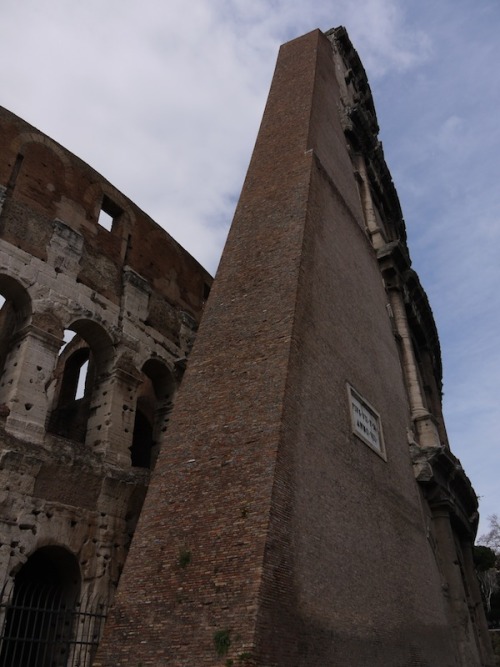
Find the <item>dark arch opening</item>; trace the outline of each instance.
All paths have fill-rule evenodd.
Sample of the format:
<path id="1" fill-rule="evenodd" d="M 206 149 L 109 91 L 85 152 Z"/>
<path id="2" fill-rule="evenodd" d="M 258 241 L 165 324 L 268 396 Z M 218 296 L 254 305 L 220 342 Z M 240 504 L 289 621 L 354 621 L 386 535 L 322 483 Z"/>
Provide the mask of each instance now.
<path id="1" fill-rule="evenodd" d="M 48 430 L 60 436 L 80 442 L 84 442 L 87 428 L 87 424 L 90 410 L 90 403 L 92 388 L 95 377 L 95 367 L 90 349 L 83 340 L 76 335 L 61 355 L 56 370 L 56 376 L 58 376 L 58 391 L 56 408 L 52 412 L 49 419 Z"/>
<path id="2" fill-rule="evenodd" d="M 53 378 L 54 386 L 54 405 L 48 421 L 48 430 L 53 433 L 78 442 L 85 442 L 93 395 L 101 379 L 105 376 L 113 357 L 113 348 L 111 339 L 101 326 L 92 321 L 80 320 L 73 323 L 65 332 L 65 341 L 68 333 L 74 337 L 62 348 Z"/>
<path id="3" fill-rule="evenodd" d="M 0 274 L 0 373 L 2 376 L 6 367 L 6 362 L 12 351 L 16 333 L 30 322 L 31 314 L 31 300 L 25 288 L 13 278 L 6 275 Z M 5 385 L 0 384 L 0 390 Z"/>
<path id="4" fill-rule="evenodd" d="M 62 547 L 51 546 L 40 549 L 33 554 L 15 576 L 13 597 L 7 611 L 0 660 L 0 667 L 66 667 L 70 653 L 73 628 L 74 609 L 80 593 L 81 579 L 78 563 L 74 555 Z"/>
<path id="5" fill-rule="evenodd" d="M 137 404 L 132 444 L 130 448 L 131 458 L 131 465 L 135 467 L 147 468 L 151 468 L 151 455 L 154 442 L 153 437 L 153 426 L 151 421 Z"/>
<path id="6" fill-rule="evenodd" d="M 147 468 L 152 468 L 155 464 L 162 432 L 165 431 L 176 387 L 174 377 L 166 366 L 160 360 L 152 359 L 146 362 L 142 369 L 142 382 L 137 400 L 132 444 L 130 448 L 132 466 Z"/>

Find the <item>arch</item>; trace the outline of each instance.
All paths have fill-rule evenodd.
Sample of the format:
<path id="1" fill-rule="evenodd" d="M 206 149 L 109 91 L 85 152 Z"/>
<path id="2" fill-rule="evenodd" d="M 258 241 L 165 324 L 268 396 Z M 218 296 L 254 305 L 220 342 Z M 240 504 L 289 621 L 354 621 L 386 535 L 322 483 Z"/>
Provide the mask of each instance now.
<path id="1" fill-rule="evenodd" d="M 114 357 L 114 351 L 112 338 L 102 326 L 93 320 L 85 319 L 77 319 L 67 326 L 68 329 L 78 334 L 89 346 L 95 359 L 96 364 L 103 370 L 107 370 Z"/>
<path id="2" fill-rule="evenodd" d="M 14 337 L 17 332 L 30 323 L 32 315 L 32 306 L 31 299 L 25 287 L 19 282 L 11 276 L 4 274 L 0 274 L 0 375 L 3 375 L 6 369 L 10 364 L 7 359 L 15 354 L 13 348 Z"/>
<path id="3" fill-rule="evenodd" d="M 168 366 L 158 359 L 151 359 L 146 361 L 141 370 L 142 382 L 137 397 L 133 437 L 130 449 L 132 467 L 153 468 L 156 460 L 162 435 L 166 430 L 177 385 L 174 377 Z"/>
<path id="4" fill-rule="evenodd" d="M 61 162 L 65 171 L 69 170 L 71 167 L 71 161 L 69 153 L 49 137 L 40 133 L 32 132 L 23 132 L 16 136 L 15 140 L 11 144 L 11 148 L 18 153 L 23 153 L 30 144 L 41 144 L 53 152 Z"/>
<path id="5" fill-rule="evenodd" d="M 26 288 L 16 279 L 6 274 L 0 274 L 0 293 L 5 299 L 6 303 L 11 301 L 17 329 L 21 328 L 29 323 L 31 318 L 32 310 L 31 298 Z"/>
<path id="6" fill-rule="evenodd" d="M 76 557 L 64 547 L 52 545 L 40 548 L 31 555 L 15 576 L 13 595 L 7 610 L 0 656 L 0 667 L 10 667 L 14 665 L 21 667 L 65 667 L 69 658 L 72 637 L 74 609 L 79 598 L 81 586 L 81 574 Z"/>
<path id="7" fill-rule="evenodd" d="M 53 377 L 52 389 L 53 397 L 53 407 L 48 422 L 48 430 L 57 435 L 81 442 L 85 441 L 89 416 L 93 397 L 103 379 L 109 371 L 114 358 L 114 350 L 111 338 L 103 328 L 94 321 L 81 319 L 72 322 L 66 332 L 73 332 L 73 337 L 62 349 Z"/>

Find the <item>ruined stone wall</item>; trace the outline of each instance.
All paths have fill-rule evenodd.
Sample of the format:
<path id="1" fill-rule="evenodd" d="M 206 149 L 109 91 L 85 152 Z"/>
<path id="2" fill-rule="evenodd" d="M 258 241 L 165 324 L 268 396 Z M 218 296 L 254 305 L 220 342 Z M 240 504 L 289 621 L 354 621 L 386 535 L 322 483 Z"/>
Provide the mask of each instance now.
<path id="1" fill-rule="evenodd" d="M 317 30 L 282 47 L 258 139 L 216 281 L 192 355 L 190 351 L 211 282 L 209 275 L 153 221 L 86 164 L 14 115 L 0 109 L 0 293 L 5 299 L 0 315 L 0 629 L 13 629 L 12 601 L 19 601 L 21 583 L 57 583 L 70 595 L 109 603 L 126 564 L 96 666 L 145 665 L 206 666 L 237 664 L 264 667 L 347 665 L 351 667 L 476 667 L 493 664 L 470 550 L 477 526 L 477 496 L 448 443 L 441 407 L 441 362 L 438 338 L 428 299 L 411 265 L 400 205 L 380 146 L 374 104 L 363 67 L 343 28 L 323 34 Z M 5 641 L 0 643 L 0 664 L 18 665 Z M 190 360 L 182 392 L 175 398 L 188 354 Z M 142 510 L 152 468 L 159 460 Z M 89 667 L 90 654 L 77 663 Z M 67 666 L 68 652 L 56 664 Z"/>
<path id="2" fill-rule="evenodd" d="M 383 155 L 371 93 L 361 63 L 342 28 L 324 35 L 317 30 L 282 46 L 254 153 L 180 395 L 172 416 L 169 449 L 162 449 L 95 666 L 142 665 L 284 667 L 339 665 L 353 667 L 475 667 L 493 664 L 471 562 L 471 544 L 477 524 L 477 499 L 461 467 L 449 450 L 441 412 L 441 367 L 439 345 L 428 301 L 410 262 L 401 210 Z"/>
<path id="3" fill-rule="evenodd" d="M 87 165 L 46 136 L 4 109 L 0 109 L 0 294 L 5 300 L 0 313 L 0 585 L 2 603 L 12 596 L 17 575 L 34 553 L 56 554 L 58 548 L 70 553 L 78 564 L 81 596 L 95 595 L 107 605 L 118 582 L 159 447 L 169 439 L 166 426 L 212 279 L 203 268 L 149 217 Z M 108 213 L 109 229 L 99 222 L 102 212 Z"/>

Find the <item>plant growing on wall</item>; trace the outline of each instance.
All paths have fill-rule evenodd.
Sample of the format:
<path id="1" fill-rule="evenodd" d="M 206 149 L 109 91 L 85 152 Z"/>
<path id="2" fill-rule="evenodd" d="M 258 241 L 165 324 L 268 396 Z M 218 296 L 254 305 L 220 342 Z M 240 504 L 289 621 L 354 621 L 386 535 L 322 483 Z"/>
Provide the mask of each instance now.
<path id="1" fill-rule="evenodd" d="M 230 635 L 230 630 L 227 629 L 223 630 L 219 630 L 214 633 L 213 638 L 214 643 L 216 652 L 219 657 L 225 656 L 228 652 L 231 644 Z"/>

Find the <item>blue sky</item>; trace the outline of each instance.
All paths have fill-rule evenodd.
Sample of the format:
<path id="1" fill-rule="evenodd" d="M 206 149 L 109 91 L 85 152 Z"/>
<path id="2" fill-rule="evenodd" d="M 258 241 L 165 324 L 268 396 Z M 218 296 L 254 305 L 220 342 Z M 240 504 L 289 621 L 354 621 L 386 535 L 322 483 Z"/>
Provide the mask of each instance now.
<path id="1" fill-rule="evenodd" d="M 427 291 L 440 334 L 444 368 L 444 409 L 451 445 L 471 479 L 481 500 L 482 532 L 487 528 L 486 516 L 500 511 L 498 419 L 500 388 L 500 348 L 497 342 L 500 319 L 500 190 L 498 182 L 500 83 L 500 3 L 496 0 L 336 0 L 192 0 L 188 3 L 177 0 L 87 0 L 83 4 L 61 0 L 3 0 L 0 28 L 0 104 L 24 118 L 88 162 L 155 219 L 213 273 L 216 268 L 252 150 L 280 44 L 313 29 L 345 25 L 363 61 L 374 96 L 386 158 L 400 196 L 413 263 Z"/>

